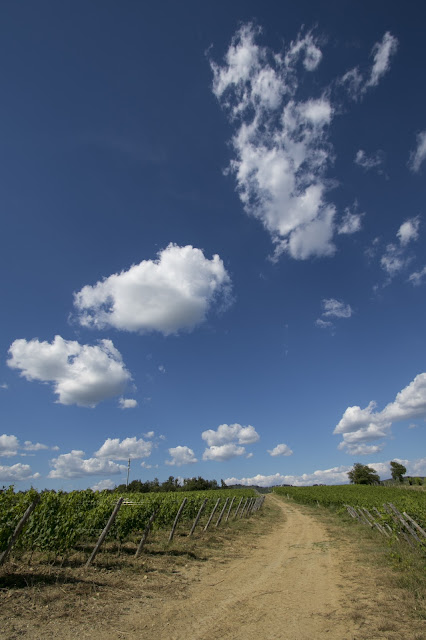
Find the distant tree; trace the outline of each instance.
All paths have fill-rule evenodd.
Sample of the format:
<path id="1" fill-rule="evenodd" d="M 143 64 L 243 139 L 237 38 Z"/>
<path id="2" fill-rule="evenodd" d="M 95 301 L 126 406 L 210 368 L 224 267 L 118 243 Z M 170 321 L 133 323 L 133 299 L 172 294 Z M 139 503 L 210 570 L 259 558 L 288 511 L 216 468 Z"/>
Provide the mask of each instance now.
<path id="1" fill-rule="evenodd" d="M 364 484 L 368 485 L 373 484 L 378 484 L 380 481 L 379 475 L 377 474 L 376 470 L 366 465 L 362 465 L 361 463 L 355 463 L 352 470 L 348 472 L 348 476 L 351 483 L 356 484 Z"/>
<path id="2" fill-rule="evenodd" d="M 391 473 L 393 480 L 399 480 L 402 484 L 403 480 L 403 477 L 407 470 L 405 466 L 395 461 L 391 461 L 390 463 Z"/>

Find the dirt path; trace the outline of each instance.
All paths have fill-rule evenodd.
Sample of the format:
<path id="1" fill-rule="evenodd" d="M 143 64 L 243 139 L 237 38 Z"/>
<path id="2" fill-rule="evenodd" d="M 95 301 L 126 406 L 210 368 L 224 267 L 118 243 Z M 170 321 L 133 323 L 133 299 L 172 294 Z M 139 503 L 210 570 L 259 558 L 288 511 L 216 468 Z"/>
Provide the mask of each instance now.
<path id="1" fill-rule="evenodd" d="M 275 503 L 282 513 L 271 533 L 260 538 L 258 545 L 247 558 L 229 562 L 225 567 L 203 571 L 199 581 L 191 585 L 184 599 L 171 601 L 154 600 L 148 610 L 141 611 L 135 602 L 125 616 L 121 617 L 120 626 L 123 631 L 140 638 L 150 637 L 159 640 L 204 640 L 215 638 L 230 640 L 279 640 L 308 640 L 327 638 L 342 640 L 354 638 L 352 624 L 342 607 L 342 568 L 339 556 L 331 546 L 329 537 L 322 523 L 303 513 L 297 506 L 285 504 L 273 495 L 267 499 Z"/>

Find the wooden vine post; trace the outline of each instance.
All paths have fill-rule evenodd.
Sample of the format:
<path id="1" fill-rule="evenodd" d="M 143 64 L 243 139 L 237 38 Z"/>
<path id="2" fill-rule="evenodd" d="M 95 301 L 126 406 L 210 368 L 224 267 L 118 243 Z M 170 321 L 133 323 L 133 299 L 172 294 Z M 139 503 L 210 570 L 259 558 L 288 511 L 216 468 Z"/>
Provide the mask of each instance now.
<path id="1" fill-rule="evenodd" d="M 207 523 L 204 528 L 203 531 L 207 531 L 215 512 L 220 502 L 220 498 L 219 497 L 211 513 Z"/>
<path id="2" fill-rule="evenodd" d="M 243 500 L 243 497 L 241 497 L 241 498 L 234 514 L 233 518 L 235 519 L 237 516 L 241 505 Z"/>
<path id="3" fill-rule="evenodd" d="M 142 537 L 134 557 L 138 557 L 140 554 L 144 545 L 145 545 L 147 539 L 153 523 L 155 518 L 159 512 L 160 511 L 160 507 L 158 507 L 153 513 L 150 517 L 148 522 L 146 526 Z"/>
<path id="4" fill-rule="evenodd" d="M 207 497 L 203 502 L 198 512 L 190 531 L 188 535 L 188 536 L 192 536 L 199 521 L 202 513 L 208 500 Z"/>
<path id="5" fill-rule="evenodd" d="M 221 521 L 225 511 L 227 505 L 229 501 L 229 498 L 226 498 L 224 505 L 217 521 L 215 526 L 218 527 Z"/>
<path id="6" fill-rule="evenodd" d="M 34 510 L 40 500 L 40 496 L 38 494 L 33 502 L 29 505 L 21 519 L 17 525 L 11 538 L 6 549 L 1 553 L 0 558 L 0 566 L 4 563 L 12 548 L 23 529 L 23 528 L 29 517 Z"/>
<path id="7" fill-rule="evenodd" d="M 122 496 L 117 502 L 113 511 L 93 550 L 89 558 L 86 563 L 85 568 L 88 568 L 91 564 L 96 556 L 101 546 L 119 511 L 124 499 Z"/>
<path id="8" fill-rule="evenodd" d="M 233 504 L 235 500 L 235 496 L 233 496 L 229 507 L 228 510 L 227 515 L 225 519 L 225 522 L 229 522 L 228 521 L 232 508 Z"/>
<path id="9" fill-rule="evenodd" d="M 174 536 L 175 530 L 182 512 L 187 502 L 187 498 L 184 498 L 184 499 L 181 504 L 175 519 L 172 529 L 170 533 L 168 542 L 170 543 L 172 540 Z"/>

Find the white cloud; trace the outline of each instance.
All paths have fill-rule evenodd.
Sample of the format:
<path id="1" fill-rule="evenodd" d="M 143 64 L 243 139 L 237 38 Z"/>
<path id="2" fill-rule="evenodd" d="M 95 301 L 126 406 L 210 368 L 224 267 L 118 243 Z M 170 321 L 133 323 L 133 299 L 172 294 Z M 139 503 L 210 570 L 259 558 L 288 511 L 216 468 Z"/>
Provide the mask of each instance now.
<path id="1" fill-rule="evenodd" d="M 326 317 L 347 318 L 351 317 L 353 312 L 351 306 L 335 299 L 323 299 L 322 303 L 323 311 L 322 315 Z"/>
<path id="2" fill-rule="evenodd" d="M 58 396 L 58 403 L 66 405 L 76 404 L 80 406 L 93 407 L 103 400 L 123 393 L 127 383 L 131 380 L 131 376 L 125 367 L 121 355 L 110 340 L 100 340 L 97 346 L 81 345 L 75 341 L 67 341 L 57 334 L 52 343 L 40 342 L 37 338 L 30 341 L 23 339 L 14 340 L 9 350 L 11 357 L 7 362 L 9 367 L 22 370 L 20 374 L 29 381 L 36 380 L 53 383 L 54 391 Z"/>
<path id="3" fill-rule="evenodd" d="M 384 173 L 383 169 L 384 159 L 384 153 L 380 150 L 368 156 L 364 150 L 361 149 L 357 151 L 354 162 L 365 170 L 368 171 L 374 169 L 380 174 Z"/>
<path id="4" fill-rule="evenodd" d="M 79 313 L 79 321 L 84 326 L 100 328 L 111 327 L 122 330 L 141 332 L 159 331 L 165 335 L 174 334 L 181 330 L 189 331 L 204 321 L 210 306 L 221 299 L 223 305 L 230 304 L 231 281 L 222 261 L 217 254 L 210 260 L 206 258 L 201 250 L 190 246 L 181 247 L 170 243 L 167 248 L 159 252 L 157 260 L 145 260 L 120 273 L 111 275 L 93 286 L 87 285 L 74 295 L 74 303 Z"/>
<path id="5" fill-rule="evenodd" d="M 154 431 L 150 431 L 142 435 L 146 438 L 153 438 L 155 436 L 155 432 Z"/>
<path id="6" fill-rule="evenodd" d="M 424 266 L 420 271 L 414 272 L 410 275 L 408 279 L 414 286 L 418 286 L 422 284 L 426 278 L 426 266 Z"/>
<path id="7" fill-rule="evenodd" d="M 257 474 L 251 477 L 235 478 L 237 477 L 228 478 L 224 481 L 227 485 L 240 484 L 247 486 L 254 485 L 265 487 L 277 485 L 287 484 L 295 486 L 306 486 L 314 484 L 341 484 L 349 482 L 347 474 L 353 467 L 344 465 L 324 470 L 317 470 L 312 473 L 306 473 L 299 475 L 283 475 L 279 473 L 268 475 Z M 411 461 L 404 459 L 393 459 L 407 467 L 407 475 L 418 476 L 426 475 L 426 457 Z M 382 480 L 390 477 L 390 461 L 376 463 L 368 463 L 380 476 Z"/>
<path id="8" fill-rule="evenodd" d="M 398 45 L 398 40 L 390 32 L 386 32 L 381 42 L 374 45 L 372 53 L 374 54 L 374 63 L 370 73 L 370 77 L 365 85 L 368 87 L 376 86 L 383 75 L 388 72 L 390 65 L 390 59 L 396 52 Z"/>
<path id="9" fill-rule="evenodd" d="M 18 463 L 11 466 L 4 466 L 0 465 L 0 481 L 7 482 L 17 482 L 25 480 L 35 479 L 40 477 L 40 473 L 35 473 L 33 474 L 30 466 L 25 464 Z"/>
<path id="10" fill-rule="evenodd" d="M 268 452 L 271 456 L 275 457 L 276 456 L 289 456 L 293 454 L 293 451 L 285 444 L 277 444 L 272 450 L 268 450 Z"/>
<path id="11" fill-rule="evenodd" d="M 315 321 L 315 325 L 320 328 L 323 329 L 334 328 L 334 324 L 330 321 L 325 321 L 320 318 L 319 318 Z"/>
<path id="12" fill-rule="evenodd" d="M 394 277 L 398 273 L 407 267 L 411 261 L 411 257 L 406 254 L 409 243 L 418 239 L 419 235 L 420 218 L 418 216 L 406 220 L 400 227 L 396 235 L 399 241 L 398 245 L 392 243 L 387 245 L 386 250 L 381 259 L 381 266 L 387 273 L 390 279 Z"/>
<path id="13" fill-rule="evenodd" d="M 395 401 L 390 403 L 381 411 L 377 411 L 375 401 L 370 402 L 366 408 L 362 409 L 358 406 L 351 406 L 346 409 L 341 419 L 335 428 L 333 433 L 343 435 L 343 439 L 338 448 L 343 449 L 350 453 L 351 446 L 384 437 L 389 436 L 391 426 L 394 422 L 419 418 L 426 418 L 426 373 L 420 373 L 410 384 L 397 394 Z"/>
<path id="14" fill-rule="evenodd" d="M 350 235 L 357 232 L 361 230 L 361 223 L 364 213 L 352 212 L 348 206 L 340 223 L 337 230 L 337 233 L 343 235 Z"/>
<path id="15" fill-rule="evenodd" d="M 377 86 L 380 80 L 390 69 L 390 61 L 392 57 L 396 53 L 398 45 L 398 40 L 390 32 L 386 32 L 380 42 L 375 43 L 372 50 L 374 61 L 369 73 L 369 77 L 365 80 L 363 74 L 360 72 L 358 66 L 347 72 L 340 80 L 341 84 L 345 85 L 351 98 L 355 100 L 361 99 L 369 88 Z"/>
<path id="16" fill-rule="evenodd" d="M 260 437 L 253 426 L 249 425 L 245 427 L 237 423 L 229 425 L 223 424 L 218 427 L 216 431 L 211 429 L 204 431 L 201 436 L 203 440 L 205 440 L 209 446 L 216 445 L 220 445 L 234 441 L 238 442 L 238 444 L 245 445 L 254 443 L 258 441 Z"/>
<path id="17" fill-rule="evenodd" d="M 169 448 L 169 455 L 171 456 L 171 460 L 166 460 L 165 463 L 172 466 L 183 466 L 181 465 L 196 463 L 197 459 L 194 454 L 193 450 L 186 446 L 178 446 L 173 448 Z"/>
<path id="18" fill-rule="evenodd" d="M 112 489 L 117 485 L 112 480 L 108 479 L 103 479 L 91 487 L 93 491 L 101 491 L 107 489 Z"/>
<path id="19" fill-rule="evenodd" d="M 33 451 L 48 450 L 50 446 L 40 443 L 33 443 L 30 441 L 26 441 L 24 442 L 24 446 L 23 448 L 27 451 Z"/>
<path id="20" fill-rule="evenodd" d="M 417 172 L 420 170 L 421 165 L 426 158 L 426 130 L 417 134 L 417 146 L 415 151 L 410 154 L 409 166 L 412 171 Z"/>
<path id="21" fill-rule="evenodd" d="M 13 435 L 4 434 L 0 436 L 0 457 L 11 457 L 17 455 L 19 446 L 19 441 L 17 437 Z"/>
<path id="22" fill-rule="evenodd" d="M 4 383 L 0 384 L 0 389 L 8 390 L 6 389 L 8 389 L 8 385 L 7 383 Z"/>
<path id="23" fill-rule="evenodd" d="M 51 460 L 52 471 L 49 471 L 48 478 L 75 478 L 94 475 L 114 475 L 122 473 L 126 469 L 126 465 L 120 465 L 109 460 L 101 458 L 94 458 L 84 459 L 84 451 L 73 450 L 69 453 L 63 454 Z"/>
<path id="24" fill-rule="evenodd" d="M 121 409 L 128 409 L 135 408 L 138 406 L 138 402 L 134 399 L 128 398 L 120 398 L 119 401 L 119 405 Z"/>
<path id="25" fill-rule="evenodd" d="M 375 454 L 379 452 L 384 448 L 384 444 L 369 445 L 362 443 L 360 444 L 348 444 L 345 448 L 347 453 L 353 456 L 366 455 L 371 455 Z"/>
<path id="26" fill-rule="evenodd" d="M 397 233 L 397 237 L 398 237 L 401 245 L 406 246 L 409 242 L 417 240 L 419 236 L 420 219 L 418 215 L 417 217 L 406 220 L 400 227 Z"/>
<path id="27" fill-rule="evenodd" d="M 123 460 L 147 457 L 151 456 L 152 448 L 152 442 L 147 442 L 141 438 L 137 440 L 136 436 L 125 438 L 120 442 L 120 438 L 107 438 L 103 445 L 93 454 L 97 458 L 107 458 L 115 460 Z"/>
<path id="28" fill-rule="evenodd" d="M 223 461 L 239 456 L 244 455 L 246 452 L 245 448 L 234 443 L 230 443 L 228 444 L 224 444 L 219 446 L 213 445 L 205 449 L 203 456 L 203 460 Z"/>
<path id="29" fill-rule="evenodd" d="M 334 114 L 334 110 L 326 94 L 297 101 L 298 80 L 297 75 L 299 60 L 308 71 L 314 71 L 320 62 L 322 54 L 311 32 L 291 43 L 283 57 L 257 45 L 255 41 L 258 32 L 249 24 L 242 26 L 233 39 L 222 66 L 211 63 L 214 77 L 213 92 L 229 112 L 233 122 L 241 121 L 232 140 L 235 156 L 229 168 L 236 178 L 239 196 L 247 213 L 259 219 L 270 233 L 276 246 L 275 257 L 284 251 L 297 259 L 333 255 L 335 248 L 332 241 L 334 226 L 335 207 L 325 201 L 326 185 L 324 174 L 333 158 L 327 131 Z"/>

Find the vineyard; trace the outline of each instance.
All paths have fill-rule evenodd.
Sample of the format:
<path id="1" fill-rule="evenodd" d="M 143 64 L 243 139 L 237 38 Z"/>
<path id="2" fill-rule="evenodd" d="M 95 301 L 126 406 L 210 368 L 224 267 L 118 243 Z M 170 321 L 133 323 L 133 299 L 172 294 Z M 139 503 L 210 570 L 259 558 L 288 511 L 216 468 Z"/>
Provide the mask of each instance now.
<path id="1" fill-rule="evenodd" d="M 70 493 L 46 491 L 39 494 L 34 490 L 16 494 L 11 487 L 0 492 L 0 556 L 8 547 L 16 529 L 26 510 L 36 503 L 13 547 L 14 553 L 39 551 L 66 555 L 78 546 L 92 547 L 106 526 L 118 504 L 120 508 L 108 532 L 108 538 L 122 544 L 133 536 L 134 540 L 150 527 L 157 530 L 172 527 L 179 513 L 180 523 L 192 522 L 199 516 L 199 527 L 215 511 L 219 518 L 227 507 L 227 516 L 235 517 L 239 505 L 240 515 L 244 505 L 253 504 L 256 494 L 252 489 L 183 492 L 175 493 L 154 493 L 150 494 L 128 493 L 117 502 L 118 495 L 106 492 L 74 491 Z"/>
<path id="2" fill-rule="evenodd" d="M 278 487 L 273 490 L 276 494 L 286 496 L 299 503 L 311 505 L 319 505 L 338 508 L 342 512 L 348 511 L 352 517 L 356 517 L 373 527 L 379 522 L 379 529 L 384 524 L 387 530 L 396 533 L 401 533 L 401 526 L 409 530 L 414 520 L 416 529 L 426 529 L 426 493 L 397 487 L 389 487 L 366 485 L 340 485 L 336 486 Z M 403 538 L 407 532 L 403 530 Z M 418 539 L 424 541 L 424 537 Z"/>

